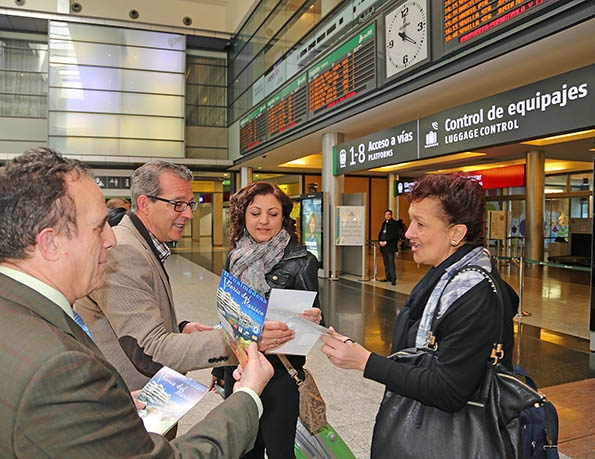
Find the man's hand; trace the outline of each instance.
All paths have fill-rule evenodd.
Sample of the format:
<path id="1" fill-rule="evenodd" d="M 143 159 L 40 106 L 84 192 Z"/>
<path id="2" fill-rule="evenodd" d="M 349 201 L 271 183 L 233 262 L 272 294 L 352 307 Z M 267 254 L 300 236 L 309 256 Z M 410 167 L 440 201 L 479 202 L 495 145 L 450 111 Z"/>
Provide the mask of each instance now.
<path id="1" fill-rule="evenodd" d="M 325 335 L 321 335 L 321 339 L 325 343 L 321 349 L 322 353 L 326 354 L 331 362 L 338 367 L 346 369 L 357 369 L 364 371 L 371 352 L 366 349 L 349 338 L 339 334 L 330 326 L 331 336 Z"/>
<path id="2" fill-rule="evenodd" d="M 190 322 L 183 327 L 182 333 L 186 333 L 189 334 L 189 333 L 205 331 L 213 330 L 213 327 L 211 326 L 204 325 L 200 323 L 196 322 Z"/>
<path id="3" fill-rule="evenodd" d="M 219 378 L 213 375 L 211 377 L 211 381 L 208 388 L 209 391 L 213 391 L 215 387 L 215 385 L 219 385 L 220 387 L 224 387 L 224 379 Z"/>
<path id="4" fill-rule="evenodd" d="M 386 241 L 379 241 L 379 245 L 382 247 L 386 246 Z"/>
<path id="5" fill-rule="evenodd" d="M 260 395 L 267 384 L 273 375 L 274 371 L 272 366 L 263 354 L 259 352 L 255 343 L 250 343 L 248 350 L 248 362 L 244 369 L 240 364 L 234 372 L 233 376 L 236 381 L 234 385 L 234 392 L 243 387 L 249 388 Z"/>
<path id="6" fill-rule="evenodd" d="M 258 350 L 263 352 L 280 346 L 282 344 L 294 338 L 294 331 L 288 328 L 285 323 L 277 321 L 265 321 L 258 346 Z"/>
<path id="7" fill-rule="evenodd" d="M 142 391 L 141 390 L 137 390 L 130 393 L 133 399 L 136 409 L 139 410 L 144 409 L 146 405 L 146 403 L 137 400 L 137 398 L 138 394 Z"/>
<path id="8" fill-rule="evenodd" d="M 315 307 L 304 311 L 300 316 L 317 324 L 321 324 L 320 323 L 322 319 L 322 313 L 320 309 L 320 308 Z"/>

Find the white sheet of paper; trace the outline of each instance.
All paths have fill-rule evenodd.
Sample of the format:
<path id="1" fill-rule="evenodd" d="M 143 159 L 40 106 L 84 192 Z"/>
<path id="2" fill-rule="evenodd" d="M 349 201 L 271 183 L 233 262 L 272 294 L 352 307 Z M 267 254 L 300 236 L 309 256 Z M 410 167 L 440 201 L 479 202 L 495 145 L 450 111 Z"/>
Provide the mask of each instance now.
<path id="1" fill-rule="evenodd" d="M 298 290 L 272 289 L 271 292 L 267 309 L 266 320 L 285 322 L 288 326 L 295 331 L 295 338 L 272 350 L 266 351 L 267 354 L 276 354 L 307 355 L 310 350 L 322 334 L 329 334 L 328 329 L 299 316 L 306 310 L 312 308 L 317 292 Z"/>

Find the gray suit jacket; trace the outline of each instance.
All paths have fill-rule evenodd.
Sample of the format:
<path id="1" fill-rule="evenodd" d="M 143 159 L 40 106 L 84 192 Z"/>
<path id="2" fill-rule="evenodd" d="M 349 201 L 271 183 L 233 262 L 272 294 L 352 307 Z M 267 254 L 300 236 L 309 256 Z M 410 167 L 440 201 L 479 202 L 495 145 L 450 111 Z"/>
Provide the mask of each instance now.
<path id="1" fill-rule="evenodd" d="M 240 392 L 220 405 L 185 435 L 169 442 L 159 435 L 146 432 L 133 404 L 126 384 L 80 327 L 56 305 L 35 291 L 5 276 L 0 273 L 0 379 L 3 383 L 0 393 L 0 458 L 74 457 L 89 458 L 114 457 L 136 457 L 165 458 L 173 457 L 236 458 L 253 447 L 258 427 L 258 414 L 256 405 L 249 395 Z"/>
<path id="2" fill-rule="evenodd" d="M 74 304 L 75 308 L 90 329 L 97 345 L 122 376 L 131 390 L 139 389 L 164 365 L 183 373 L 197 369 L 231 364 L 237 362 L 231 350 L 225 341 L 221 330 L 208 331 L 183 334 L 179 332 L 170 284 L 164 269 L 153 253 L 149 244 L 138 231 L 129 217 L 125 216 L 118 226 L 113 228 L 117 239 L 117 246 L 109 250 L 105 274 L 105 285 Z"/>

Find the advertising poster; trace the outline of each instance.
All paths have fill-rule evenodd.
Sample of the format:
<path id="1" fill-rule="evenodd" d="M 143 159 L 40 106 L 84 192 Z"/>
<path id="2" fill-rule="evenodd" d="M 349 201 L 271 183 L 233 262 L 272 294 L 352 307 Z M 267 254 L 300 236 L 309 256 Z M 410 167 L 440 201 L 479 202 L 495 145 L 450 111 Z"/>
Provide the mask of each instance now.
<path id="1" fill-rule="evenodd" d="M 311 198 L 306 198 L 301 201 L 302 214 L 301 225 L 302 242 L 311 253 L 315 255 L 319 262 L 322 262 L 322 197 L 313 197 Z"/>
<path id="2" fill-rule="evenodd" d="M 337 206 L 337 235 L 336 244 L 340 246 L 363 246 L 365 242 L 365 207 L 361 206 Z"/>

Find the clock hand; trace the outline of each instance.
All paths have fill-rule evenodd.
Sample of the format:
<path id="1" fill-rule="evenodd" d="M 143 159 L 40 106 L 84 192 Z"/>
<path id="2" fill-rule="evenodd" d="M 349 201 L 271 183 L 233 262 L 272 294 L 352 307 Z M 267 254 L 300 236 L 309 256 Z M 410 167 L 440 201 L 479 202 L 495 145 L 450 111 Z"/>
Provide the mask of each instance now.
<path id="1" fill-rule="evenodd" d="M 403 41 L 408 41 L 413 44 L 416 44 L 416 41 L 409 37 L 406 33 L 402 32 L 398 32 L 399 38 L 400 36 Z"/>

